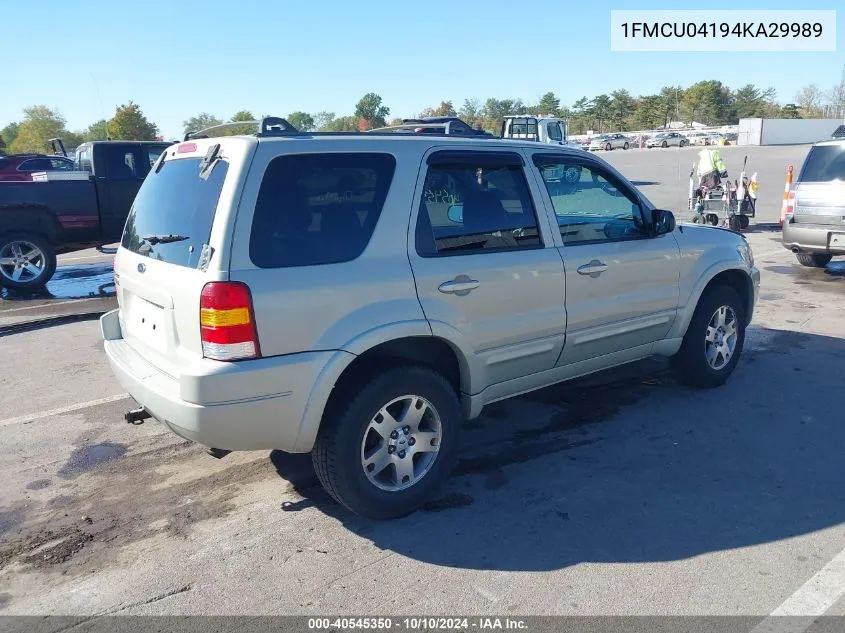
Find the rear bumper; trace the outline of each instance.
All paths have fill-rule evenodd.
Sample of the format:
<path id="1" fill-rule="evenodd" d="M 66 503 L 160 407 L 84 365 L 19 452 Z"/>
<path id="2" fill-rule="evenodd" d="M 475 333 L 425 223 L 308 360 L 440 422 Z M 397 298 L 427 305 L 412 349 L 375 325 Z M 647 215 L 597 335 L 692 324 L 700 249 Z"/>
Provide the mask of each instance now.
<path id="1" fill-rule="evenodd" d="M 105 351 L 113 372 L 124 389 L 155 418 L 181 437 L 211 447 L 230 450 L 249 450 L 278 449 L 290 452 L 309 452 L 317 429 L 309 427 L 319 424 L 324 403 L 309 402 L 323 370 L 332 360 L 336 352 L 316 352 L 230 363 L 201 359 L 187 368 L 177 377 L 166 374 L 151 364 L 123 339 L 117 309 L 100 318 Z M 319 407 L 319 415 L 314 415 L 314 406 L 307 416 L 310 404 Z"/>
<path id="2" fill-rule="evenodd" d="M 845 226 L 818 225 L 814 224 L 797 224 L 793 222 L 787 222 L 783 224 L 782 235 L 782 242 L 785 248 L 792 250 L 797 249 L 802 252 L 841 255 L 845 255 Z M 841 245 L 831 244 L 831 235 L 841 235 Z"/>

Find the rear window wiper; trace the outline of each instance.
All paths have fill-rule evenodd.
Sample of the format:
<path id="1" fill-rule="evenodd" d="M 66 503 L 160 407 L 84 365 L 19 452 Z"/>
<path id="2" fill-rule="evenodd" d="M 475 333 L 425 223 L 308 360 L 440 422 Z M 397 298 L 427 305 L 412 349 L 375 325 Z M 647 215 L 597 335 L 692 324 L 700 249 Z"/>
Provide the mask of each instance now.
<path id="1" fill-rule="evenodd" d="M 148 243 L 153 246 L 157 244 L 164 244 L 188 240 L 191 237 L 175 234 L 153 234 L 141 237 L 143 241 Z"/>

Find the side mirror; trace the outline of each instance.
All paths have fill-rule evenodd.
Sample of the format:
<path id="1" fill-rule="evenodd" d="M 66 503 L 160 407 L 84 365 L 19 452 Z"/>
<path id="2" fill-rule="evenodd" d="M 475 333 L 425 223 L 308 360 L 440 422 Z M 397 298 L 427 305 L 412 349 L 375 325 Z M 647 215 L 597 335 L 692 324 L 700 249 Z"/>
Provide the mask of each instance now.
<path id="1" fill-rule="evenodd" d="M 447 217 L 451 222 L 459 224 L 463 222 L 463 209 L 462 205 L 451 205 L 447 211 Z"/>
<path id="2" fill-rule="evenodd" d="M 673 232 L 676 227 L 676 221 L 674 215 L 671 211 L 659 209 L 654 209 L 652 212 L 651 232 L 652 236 L 658 236 L 667 234 Z"/>

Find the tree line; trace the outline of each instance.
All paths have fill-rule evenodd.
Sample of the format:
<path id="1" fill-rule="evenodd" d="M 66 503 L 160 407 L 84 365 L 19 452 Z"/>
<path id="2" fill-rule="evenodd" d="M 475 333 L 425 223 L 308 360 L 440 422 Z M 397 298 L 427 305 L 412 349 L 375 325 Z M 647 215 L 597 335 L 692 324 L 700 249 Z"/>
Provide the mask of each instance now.
<path id="1" fill-rule="evenodd" d="M 498 134 L 503 117 L 517 114 L 552 115 L 568 120 L 570 134 L 578 134 L 653 129 L 665 126 L 671 122 L 700 123 L 710 126 L 736 124 L 741 117 L 796 118 L 845 117 L 845 81 L 825 92 L 815 84 L 802 87 L 791 102 L 779 104 L 774 88 L 763 88 L 750 84 L 734 89 L 717 80 L 705 80 L 686 87 L 668 85 L 655 94 L 635 97 L 623 89 L 589 98 L 584 96 L 567 107 L 553 92 L 547 92 L 534 104 L 515 98 L 466 99 L 458 109 L 450 99 L 420 111 L 417 116 L 458 116 L 474 127 Z M 158 126 L 147 119 L 138 104 L 131 102 L 117 107 L 111 120 L 99 120 L 80 131 L 70 131 L 59 111 L 40 105 L 24 108 L 22 121 L 10 123 L 0 130 L 0 153 L 49 152 L 49 138 L 62 138 L 67 148 L 75 147 L 83 142 L 109 139 L 161 140 Z M 297 111 L 288 114 L 287 119 L 301 131 L 356 131 L 400 123 L 400 119 L 389 120 L 390 111 L 379 94 L 366 93 L 358 102 L 352 114 L 338 116 L 329 110 L 312 113 Z M 196 131 L 224 123 L 223 118 L 204 112 L 183 121 L 184 132 Z M 234 114 L 229 121 L 249 121 L 257 119 L 248 109 Z M 250 133 L 255 127 L 247 125 L 228 129 L 225 134 Z"/>

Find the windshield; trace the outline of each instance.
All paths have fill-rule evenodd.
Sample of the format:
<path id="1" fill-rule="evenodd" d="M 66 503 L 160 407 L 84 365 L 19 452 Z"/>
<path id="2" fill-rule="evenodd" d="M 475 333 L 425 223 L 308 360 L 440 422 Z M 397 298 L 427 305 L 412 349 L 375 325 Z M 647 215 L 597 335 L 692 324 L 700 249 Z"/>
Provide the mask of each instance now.
<path id="1" fill-rule="evenodd" d="M 817 145 L 810 149 L 800 175 L 799 182 L 829 182 L 835 180 L 845 180 L 845 144 Z"/>
<path id="2" fill-rule="evenodd" d="M 167 160 L 158 172 L 152 171 L 145 180 L 136 198 L 124 229 L 121 246 L 133 252 L 173 264 L 196 268 L 204 246 L 208 241 L 218 200 L 228 169 L 228 163 L 219 159 L 204 179 L 200 177 L 202 158 Z"/>

